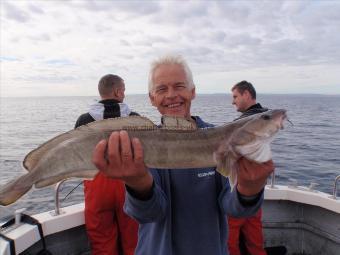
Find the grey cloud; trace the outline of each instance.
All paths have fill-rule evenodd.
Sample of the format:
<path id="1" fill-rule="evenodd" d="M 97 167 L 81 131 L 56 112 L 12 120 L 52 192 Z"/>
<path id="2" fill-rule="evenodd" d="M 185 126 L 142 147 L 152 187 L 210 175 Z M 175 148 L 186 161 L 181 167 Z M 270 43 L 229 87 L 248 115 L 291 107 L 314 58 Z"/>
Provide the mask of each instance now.
<path id="1" fill-rule="evenodd" d="M 37 41 L 51 41 L 51 39 L 50 35 L 45 33 L 43 33 L 39 34 L 26 37 L 31 40 L 36 42 Z"/>
<path id="2" fill-rule="evenodd" d="M 182 2 L 180 6 L 175 4 L 176 5 L 172 5 L 169 9 L 166 9 L 163 11 L 168 13 L 167 19 L 168 18 L 170 18 L 170 20 L 177 23 L 181 23 L 185 21 L 186 20 L 190 20 L 190 23 L 191 22 L 193 18 L 200 19 L 206 17 L 208 13 L 208 9 L 206 4 L 204 4 L 197 2 L 187 2 L 189 3 Z"/>
<path id="3" fill-rule="evenodd" d="M 72 60 L 66 59 L 51 59 L 43 61 L 43 63 L 51 66 L 59 66 L 61 67 L 66 66 L 70 66 L 75 65 Z"/>
<path id="4" fill-rule="evenodd" d="M 310 9 L 306 9 L 300 14 L 291 17 L 292 22 L 299 34 L 300 39 L 299 43 L 301 46 L 301 53 L 305 55 L 309 58 L 309 61 L 321 61 L 319 62 L 327 61 L 335 63 L 340 63 L 340 52 L 338 48 L 340 44 L 340 34 L 338 33 L 340 25 L 340 19 L 339 15 L 340 11 L 340 3 L 329 6 L 329 2 L 325 3 L 321 2 L 310 7 Z"/>
<path id="5" fill-rule="evenodd" d="M 147 47 L 151 47 L 152 45 L 152 41 L 145 37 L 141 37 L 143 38 L 139 38 L 135 40 L 134 39 L 133 45 L 134 43 L 134 47 L 142 46 Z"/>
<path id="6" fill-rule="evenodd" d="M 62 29 L 61 29 L 55 34 L 59 36 L 64 36 L 69 34 L 72 33 L 72 29 L 68 28 L 64 28 Z"/>
<path id="7" fill-rule="evenodd" d="M 160 44 L 170 43 L 170 40 L 162 36 L 148 36 L 148 40 L 153 44 L 161 43 Z"/>
<path id="8" fill-rule="evenodd" d="M 129 70 L 131 62 L 128 62 L 135 58 L 136 57 L 131 54 L 123 53 L 119 53 L 114 55 L 109 58 L 100 58 L 96 57 L 92 59 L 92 63 L 95 63 L 98 68 L 99 66 L 101 70 L 112 70 L 112 72 L 115 72 L 125 70 Z M 130 63 L 128 64 L 125 63 Z"/>
<path id="9" fill-rule="evenodd" d="M 278 40 L 283 37 L 284 37 L 284 33 L 281 26 L 274 24 L 268 24 L 263 32 L 263 38 L 266 40 L 272 41 L 273 40 Z"/>
<path id="10" fill-rule="evenodd" d="M 57 84 L 58 83 L 65 83 L 63 82 L 78 80 L 78 77 L 74 76 L 66 75 L 55 74 L 51 73 L 52 74 L 38 75 L 24 75 L 16 77 L 14 80 L 20 81 L 33 82 L 45 82 Z"/>
<path id="11" fill-rule="evenodd" d="M 45 12 L 39 7 L 35 5 L 31 4 L 30 4 L 28 8 L 29 8 L 30 11 L 36 14 L 44 14 Z"/>
<path id="12" fill-rule="evenodd" d="M 20 36 L 16 36 L 11 38 L 10 37 L 9 41 L 14 44 L 17 43 L 19 43 L 21 41 L 21 37 Z"/>
<path id="13" fill-rule="evenodd" d="M 100 24 L 96 24 L 95 26 L 95 30 L 99 33 L 106 32 L 111 32 L 112 28 L 110 27 L 112 26 Z"/>
<path id="14" fill-rule="evenodd" d="M 340 63 L 340 51 L 337 49 L 340 44 L 340 36 L 338 32 L 340 25 L 340 4 L 333 4 L 336 2 L 313 2 L 293 3 L 285 1 L 267 5 L 260 1 L 264 8 L 260 8 L 246 16 L 247 21 L 245 23 L 248 29 L 238 35 L 231 35 L 225 30 L 226 35 L 225 44 L 228 49 L 233 48 L 239 50 L 235 53 L 228 53 L 228 58 L 230 56 L 242 65 L 266 66 L 271 65 L 311 65 L 325 63 Z M 243 46 L 239 49 L 235 46 Z"/>
<path id="15" fill-rule="evenodd" d="M 309 5 L 305 3 L 307 2 L 299 1 L 284 1 L 286 2 L 282 2 L 280 10 L 280 12 L 289 13 L 293 15 L 303 12 L 307 7 Z"/>
<path id="16" fill-rule="evenodd" d="M 135 47 L 138 46 L 153 47 L 160 44 L 162 45 L 169 44 L 170 44 L 174 41 L 162 35 L 149 35 L 142 33 L 140 35 L 131 42 L 129 43 Z"/>
<path id="17" fill-rule="evenodd" d="M 287 39 L 265 45 L 264 46 L 264 47 L 257 52 L 257 56 L 255 56 L 256 61 L 257 61 L 268 64 L 286 64 L 298 61 L 298 56 L 302 54 L 301 50 L 302 50 L 300 45 L 298 41 L 290 40 L 291 39 Z"/>
<path id="18" fill-rule="evenodd" d="M 102 65 L 102 69 L 109 70 L 113 70 L 111 71 L 115 73 L 117 72 L 122 73 L 120 72 L 127 71 L 125 72 L 133 71 L 135 70 L 130 70 L 130 66 L 127 66 L 123 64 L 119 63 L 115 63 L 111 62 L 113 63 L 104 64 Z"/>
<path id="19" fill-rule="evenodd" d="M 234 23 L 241 24 L 242 24 L 247 21 L 248 18 L 251 12 L 250 8 L 242 2 L 237 1 L 218 1 L 220 2 L 216 2 L 217 12 L 219 16 L 229 20 Z"/>
<path id="20" fill-rule="evenodd" d="M 167 50 L 164 48 L 159 47 L 156 52 L 160 55 L 167 53 L 167 52 L 171 52 L 175 54 L 179 54 L 190 61 L 193 64 L 198 64 L 207 63 L 211 61 L 217 57 L 217 55 L 221 53 L 221 52 L 213 48 L 207 47 L 208 46 L 203 46 L 183 45 L 179 46 L 179 44 L 171 48 L 171 50 Z"/>
<path id="21" fill-rule="evenodd" d="M 299 72 L 295 73 L 296 80 L 297 79 L 302 80 L 309 80 L 313 78 L 315 76 L 313 75 L 308 73 L 304 73 Z"/>
<path id="22" fill-rule="evenodd" d="M 154 13 L 158 11 L 159 11 L 160 7 L 158 2 L 153 2 L 155 1 L 150 2 L 130 1 L 95 1 L 91 0 L 89 1 L 82 1 L 78 3 L 76 3 L 79 7 L 83 8 L 89 11 L 109 11 L 115 14 L 115 12 L 124 11 L 130 13 L 135 13 L 139 15 L 146 15 Z"/>
<path id="23" fill-rule="evenodd" d="M 197 23 L 198 21 L 202 21 L 208 14 L 208 9 L 206 4 L 201 2 L 189 1 L 191 2 L 182 1 L 178 3 L 172 2 L 164 1 L 161 9 L 150 18 L 150 22 L 156 24 L 186 25 L 187 24 L 193 26 L 193 23 Z M 171 3 L 176 3 L 172 5 Z"/>
<path id="24" fill-rule="evenodd" d="M 117 54 L 117 57 L 121 59 L 128 60 L 132 60 L 136 57 L 134 55 L 125 53 L 119 53 L 121 54 Z"/>
<path id="25" fill-rule="evenodd" d="M 234 35 L 226 37 L 224 41 L 227 46 L 229 47 L 236 48 L 239 46 L 243 45 L 247 45 L 253 47 L 257 46 L 257 45 L 261 44 L 262 40 L 261 38 L 257 38 L 252 36 L 248 34 L 237 34 L 239 35 Z"/>
<path id="26" fill-rule="evenodd" d="M 120 3 L 115 5 L 118 9 L 126 11 L 131 13 L 135 13 L 139 15 L 147 15 L 151 14 L 156 13 L 160 10 L 160 6 L 159 3 L 155 2 L 143 2 L 143 4 L 140 3 L 142 2 L 137 1 L 133 2 L 127 1 L 123 2 L 118 2 Z"/>
<path id="27" fill-rule="evenodd" d="M 130 46 L 131 45 L 127 40 L 121 39 L 120 42 L 121 45 L 126 46 Z"/>
<path id="28" fill-rule="evenodd" d="M 211 40 L 215 41 L 217 43 L 222 43 L 225 39 L 227 35 L 225 32 L 221 31 L 215 31 L 217 32 L 212 32 L 210 36 Z"/>
<path id="29" fill-rule="evenodd" d="M 106 32 L 112 33 L 112 40 L 120 45 L 112 44 L 112 47 L 119 47 L 119 53 L 128 48 L 127 55 L 115 55 L 114 59 L 127 59 L 131 56 L 135 56 L 134 61 L 141 59 L 146 61 L 157 54 L 162 54 L 166 52 L 179 52 L 196 64 L 201 63 L 212 63 L 207 67 L 213 70 L 232 70 L 245 67 L 261 67 L 279 65 L 312 65 L 322 63 L 340 63 L 340 57 L 340 34 L 338 33 L 340 25 L 340 3 L 333 1 L 328 2 L 320 1 L 220 1 L 205 2 L 199 1 L 182 2 L 168 1 L 151 2 L 120 1 L 68 1 L 61 4 L 70 6 L 73 11 L 78 10 L 76 17 L 83 18 L 83 23 L 101 33 Z M 125 31 L 122 27 L 122 22 L 147 16 L 145 27 L 134 27 Z M 105 17 L 105 22 L 96 24 L 84 14 L 84 10 L 96 12 Z M 50 35 L 48 33 L 31 36 L 31 40 L 51 40 Z M 58 32 L 52 35 L 72 33 L 70 29 L 62 31 L 60 27 Z M 103 40 L 107 34 L 92 34 Z M 125 20 L 116 19 L 117 14 L 124 14 Z M 122 66 L 112 65 L 109 61 L 106 66 L 113 66 L 119 68 L 127 68 Z M 157 34 L 152 34 L 148 26 L 153 30 L 158 27 Z M 55 12 L 62 13 L 58 8 Z M 113 16 L 112 20 L 106 17 Z"/>
<path id="30" fill-rule="evenodd" d="M 279 65 L 288 65 L 292 66 L 305 65 L 310 65 L 326 63 L 339 63 L 339 57 L 333 57 L 332 54 L 339 55 L 338 53 L 332 52 L 327 53 L 323 48 L 320 48 L 312 44 L 298 40 L 284 39 L 282 40 L 263 45 L 257 48 L 255 52 L 248 48 L 238 53 L 239 56 L 246 56 L 248 62 L 252 65 L 262 66 Z"/>
<path id="31" fill-rule="evenodd" d="M 30 20 L 30 16 L 27 13 L 17 6 L 12 4 L 7 1 L 5 1 L 1 4 L 3 5 L 6 16 L 9 19 L 14 20 L 21 23 L 24 23 Z"/>

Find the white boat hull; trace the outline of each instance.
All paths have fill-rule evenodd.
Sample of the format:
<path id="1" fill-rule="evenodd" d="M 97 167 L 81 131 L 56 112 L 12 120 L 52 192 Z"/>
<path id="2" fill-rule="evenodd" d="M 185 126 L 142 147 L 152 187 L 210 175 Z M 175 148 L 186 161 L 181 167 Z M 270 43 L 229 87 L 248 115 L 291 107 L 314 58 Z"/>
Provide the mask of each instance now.
<path id="1" fill-rule="evenodd" d="M 303 187 L 290 187 L 277 185 L 275 188 L 266 187 L 263 209 L 263 221 L 265 240 L 265 246 L 284 246 L 288 249 L 288 254 L 333 255 L 340 255 L 340 200 L 331 199 L 329 194 L 316 191 L 311 191 L 307 188 Z M 55 216 L 53 212 L 46 212 L 32 216 L 41 223 L 47 249 L 54 255 L 75 254 L 90 254 L 90 249 L 85 230 L 84 223 L 84 203 L 79 204 L 62 208 L 62 214 Z M 14 240 L 15 246 L 15 254 L 37 254 L 42 248 L 42 244 L 37 226 L 30 225 L 22 223 L 16 226 L 3 230 L 1 233 Z M 0 255 L 11 255 L 10 243 L 0 237 Z"/>

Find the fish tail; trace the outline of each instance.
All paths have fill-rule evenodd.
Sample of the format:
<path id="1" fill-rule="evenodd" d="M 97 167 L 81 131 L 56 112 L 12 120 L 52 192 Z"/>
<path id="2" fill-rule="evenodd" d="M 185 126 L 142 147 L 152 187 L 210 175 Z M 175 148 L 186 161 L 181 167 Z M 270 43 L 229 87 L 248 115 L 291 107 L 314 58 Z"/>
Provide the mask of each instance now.
<path id="1" fill-rule="evenodd" d="M 32 174 L 28 173 L 24 175 L 23 175 L 16 179 L 11 181 L 3 186 L 0 187 L 0 205 L 5 206 L 6 206 L 15 202 L 16 201 L 31 189 L 33 185 L 33 183 L 31 180 L 31 175 Z"/>

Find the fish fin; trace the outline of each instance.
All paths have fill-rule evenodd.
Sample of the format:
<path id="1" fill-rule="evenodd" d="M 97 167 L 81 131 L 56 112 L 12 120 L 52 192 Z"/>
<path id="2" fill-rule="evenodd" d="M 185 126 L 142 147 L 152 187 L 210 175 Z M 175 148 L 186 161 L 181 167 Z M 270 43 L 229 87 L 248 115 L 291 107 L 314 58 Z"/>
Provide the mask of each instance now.
<path id="1" fill-rule="evenodd" d="M 64 174 L 59 176 L 49 177 L 45 179 L 42 179 L 36 182 L 35 183 L 35 187 L 38 188 L 42 188 L 51 185 L 55 184 L 63 180 L 73 178 L 79 178 L 91 180 L 95 177 L 98 172 L 97 168 L 93 170 L 73 171 L 72 172 L 68 174 Z"/>
<path id="2" fill-rule="evenodd" d="M 229 178 L 229 180 L 231 188 L 233 188 L 236 182 L 237 178 L 237 166 L 236 162 L 239 157 L 239 155 L 233 150 L 228 141 L 224 141 L 214 153 L 214 159 L 217 165 L 216 170 L 222 175 Z"/>
<path id="3" fill-rule="evenodd" d="M 231 170 L 232 171 L 236 162 L 236 158 L 234 153 L 230 151 L 223 153 L 216 151 L 218 152 L 214 152 L 214 158 L 216 162 L 217 165 L 217 169 L 223 176 L 227 177 L 231 175 L 232 174 Z"/>
<path id="4" fill-rule="evenodd" d="M 234 187 L 235 187 L 237 180 L 237 171 L 238 167 L 236 163 L 236 161 L 235 161 L 231 170 L 231 175 L 229 177 L 229 182 L 231 189 L 232 192 Z"/>
<path id="5" fill-rule="evenodd" d="M 128 130 L 133 129 L 138 129 L 145 130 L 156 129 L 157 127 L 151 120 L 145 117 L 137 116 L 131 116 L 127 117 L 122 117 L 107 119 L 93 122 L 79 127 L 59 135 L 49 140 L 27 154 L 23 162 L 24 168 L 29 172 L 37 166 L 39 162 L 49 151 L 57 146 L 62 143 L 68 140 L 74 139 L 88 133 L 98 132 L 98 131 L 102 133 L 106 131 L 116 131 L 124 129 Z"/>
<path id="6" fill-rule="evenodd" d="M 15 202 L 32 188 L 33 184 L 30 172 L 26 174 L 21 176 L 0 187 L 0 205 L 5 206 L 6 206 Z"/>
<path id="7" fill-rule="evenodd" d="M 75 130 L 84 131 L 109 131 L 128 130 L 132 129 L 133 130 L 137 129 L 140 130 L 145 130 L 156 129 L 157 125 L 152 122 L 151 120 L 146 117 L 140 116 L 130 116 L 126 117 L 120 117 L 104 119 L 99 121 L 92 122 L 82 126 L 79 127 Z"/>
<path id="8" fill-rule="evenodd" d="M 187 131 L 193 130 L 197 130 L 197 125 L 188 119 L 183 117 L 166 116 L 162 116 L 162 127 L 163 129 L 182 130 L 189 130 Z"/>

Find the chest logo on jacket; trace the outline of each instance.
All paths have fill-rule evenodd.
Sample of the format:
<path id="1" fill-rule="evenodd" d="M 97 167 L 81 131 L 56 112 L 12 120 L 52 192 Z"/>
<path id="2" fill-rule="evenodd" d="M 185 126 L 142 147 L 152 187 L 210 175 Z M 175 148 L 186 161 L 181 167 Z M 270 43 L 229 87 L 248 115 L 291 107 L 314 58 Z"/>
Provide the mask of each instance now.
<path id="1" fill-rule="evenodd" d="M 215 171 L 210 171 L 208 172 L 198 173 L 197 175 L 199 178 L 211 176 L 215 175 Z"/>

